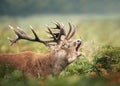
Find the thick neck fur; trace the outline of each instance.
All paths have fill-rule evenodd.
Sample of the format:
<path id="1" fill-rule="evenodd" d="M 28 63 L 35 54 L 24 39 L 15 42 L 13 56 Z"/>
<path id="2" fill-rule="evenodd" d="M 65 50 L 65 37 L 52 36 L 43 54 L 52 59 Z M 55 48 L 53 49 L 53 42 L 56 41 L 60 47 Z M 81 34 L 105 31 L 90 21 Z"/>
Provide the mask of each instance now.
<path id="1" fill-rule="evenodd" d="M 54 52 L 50 52 L 46 54 L 46 55 L 43 59 L 39 58 L 38 57 L 37 64 L 39 66 L 38 69 L 39 67 L 39 72 L 44 72 L 39 74 L 44 74 L 41 76 L 46 76 L 51 74 L 52 75 L 56 75 L 60 73 L 64 68 L 65 70 L 65 68 L 68 64 L 68 62 L 66 58 L 67 54 L 66 52 L 62 51 L 57 51 L 57 53 L 53 51 Z"/>

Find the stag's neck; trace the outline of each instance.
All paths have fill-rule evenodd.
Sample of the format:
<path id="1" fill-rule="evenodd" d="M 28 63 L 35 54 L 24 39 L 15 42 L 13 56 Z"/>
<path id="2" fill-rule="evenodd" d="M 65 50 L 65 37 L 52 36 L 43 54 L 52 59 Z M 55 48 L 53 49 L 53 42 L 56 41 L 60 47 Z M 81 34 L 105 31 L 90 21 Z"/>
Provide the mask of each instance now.
<path id="1" fill-rule="evenodd" d="M 67 65 L 68 65 L 68 61 L 66 59 L 67 54 L 63 52 L 57 52 L 57 53 L 53 51 L 48 53 L 47 53 L 41 61 L 41 58 L 38 59 L 38 64 L 40 67 L 39 66 L 40 70 L 39 68 L 40 72 L 42 69 L 42 73 L 43 71 L 44 73 L 43 76 L 45 76 L 49 75 L 50 74 L 55 75 L 59 74 L 62 70 L 64 70 Z M 48 75 L 44 75 L 45 74 L 47 74 Z"/>
<path id="2" fill-rule="evenodd" d="M 65 68 L 68 64 L 68 60 L 67 59 L 68 53 L 64 50 L 59 50 L 61 51 L 57 51 L 54 55 L 55 59 L 55 61 L 53 69 L 53 75 L 56 75 L 60 73 L 61 71 L 65 69 Z"/>
<path id="3" fill-rule="evenodd" d="M 65 68 L 68 64 L 67 60 L 65 59 L 57 59 L 55 62 L 54 66 L 52 72 L 53 70 L 53 75 L 57 75 L 58 74 L 65 69 Z"/>

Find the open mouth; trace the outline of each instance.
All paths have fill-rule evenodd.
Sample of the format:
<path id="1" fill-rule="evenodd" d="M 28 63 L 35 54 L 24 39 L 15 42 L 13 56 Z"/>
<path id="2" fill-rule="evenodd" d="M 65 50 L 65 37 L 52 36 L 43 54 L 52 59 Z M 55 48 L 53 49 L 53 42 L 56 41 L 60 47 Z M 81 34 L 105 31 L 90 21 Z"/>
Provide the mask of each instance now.
<path id="1" fill-rule="evenodd" d="M 80 47 L 81 43 L 79 43 L 76 48 L 76 51 L 78 51 Z"/>

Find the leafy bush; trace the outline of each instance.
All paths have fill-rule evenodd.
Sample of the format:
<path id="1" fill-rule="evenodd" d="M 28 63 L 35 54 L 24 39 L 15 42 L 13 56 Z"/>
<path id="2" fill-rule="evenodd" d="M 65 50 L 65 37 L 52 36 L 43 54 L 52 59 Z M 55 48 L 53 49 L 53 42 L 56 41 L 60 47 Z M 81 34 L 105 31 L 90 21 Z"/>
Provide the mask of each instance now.
<path id="1" fill-rule="evenodd" d="M 120 47 L 114 47 L 107 45 L 108 46 L 103 46 L 103 47 L 99 49 L 98 53 L 94 56 L 95 58 L 93 62 L 92 67 L 91 66 L 92 70 L 90 71 L 97 73 L 97 75 L 104 76 L 105 75 L 109 75 L 111 73 L 117 73 L 115 72 L 119 73 L 120 71 Z"/>
<path id="2" fill-rule="evenodd" d="M 15 70 L 14 68 L 8 65 L 3 63 L 4 64 L 0 64 L 0 78 L 3 78 L 7 75 L 11 73 Z"/>

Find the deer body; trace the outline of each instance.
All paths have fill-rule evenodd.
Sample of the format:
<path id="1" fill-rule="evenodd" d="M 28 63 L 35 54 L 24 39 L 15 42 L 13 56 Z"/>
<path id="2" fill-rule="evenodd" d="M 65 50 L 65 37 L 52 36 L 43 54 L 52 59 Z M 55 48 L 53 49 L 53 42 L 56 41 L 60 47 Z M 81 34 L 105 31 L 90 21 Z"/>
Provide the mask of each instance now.
<path id="1" fill-rule="evenodd" d="M 17 40 L 22 39 L 26 39 L 32 41 L 37 41 L 41 42 L 50 48 L 51 48 L 51 51 L 48 52 L 43 54 L 33 52 L 29 51 L 26 51 L 21 53 L 15 54 L 17 53 L 7 54 L 0 54 L 0 64 L 4 63 L 14 67 L 15 68 L 19 70 L 23 70 L 24 71 L 26 75 L 31 75 L 37 77 L 38 74 L 44 77 L 45 77 L 51 74 L 51 75 L 55 75 L 59 74 L 62 70 L 64 70 L 67 65 L 71 63 L 78 58 L 81 54 L 78 50 L 81 44 L 81 40 L 69 41 L 67 40 L 70 39 L 74 33 L 74 32 L 69 35 L 71 31 L 70 29 L 67 35 L 66 39 L 62 40 L 60 40 L 60 38 L 57 40 L 58 37 L 48 29 L 54 38 L 54 36 L 55 36 L 54 40 L 45 41 L 43 41 L 39 39 L 34 31 L 35 30 L 32 30 L 35 36 L 35 39 L 33 39 L 29 37 L 22 31 L 18 31 L 14 30 L 18 37 L 14 40 L 9 40 L 13 43 L 12 44 L 16 42 Z M 57 28 L 60 28 L 61 30 L 60 29 L 61 33 L 56 34 L 61 36 L 63 32 L 63 28 L 62 30 L 60 26 L 61 25 L 56 24 Z M 51 42 L 52 41 L 52 42 L 57 41 L 57 44 L 47 44 L 47 42 Z M 71 26 L 70 27 L 71 29 Z"/>
<path id="2" fill-rule="evenodd" d="M 16 54 L 1 54 L 0 57 L 0 63 L 4 63 L 13 66 L 11 67 L 15 67 L 16 69 L 25 71 L 26 76 L 27 75 L 31 75 L 37 77 L 38 73 L 39 74 L 44 77 L 45 77 L 51 74 L 54 75 L 58 74 L 59 72 L 63 70 L 66 65 L 64 65 L 64 66 L 61 70 L 55 69 L 58 67 L 54 67 L 57 65 L 59 68 L 62 64 L 66 64 L 67 63 L 63 60 L 64 61 L 60 60 L 62 61 L 61 64 L 57 63 L 57 60 L 55 56 L 54 52 L 50 52 L 43 54 L 33 52 L 29 51 L 25 51 L 27 52 L 24 52 Z"/>

